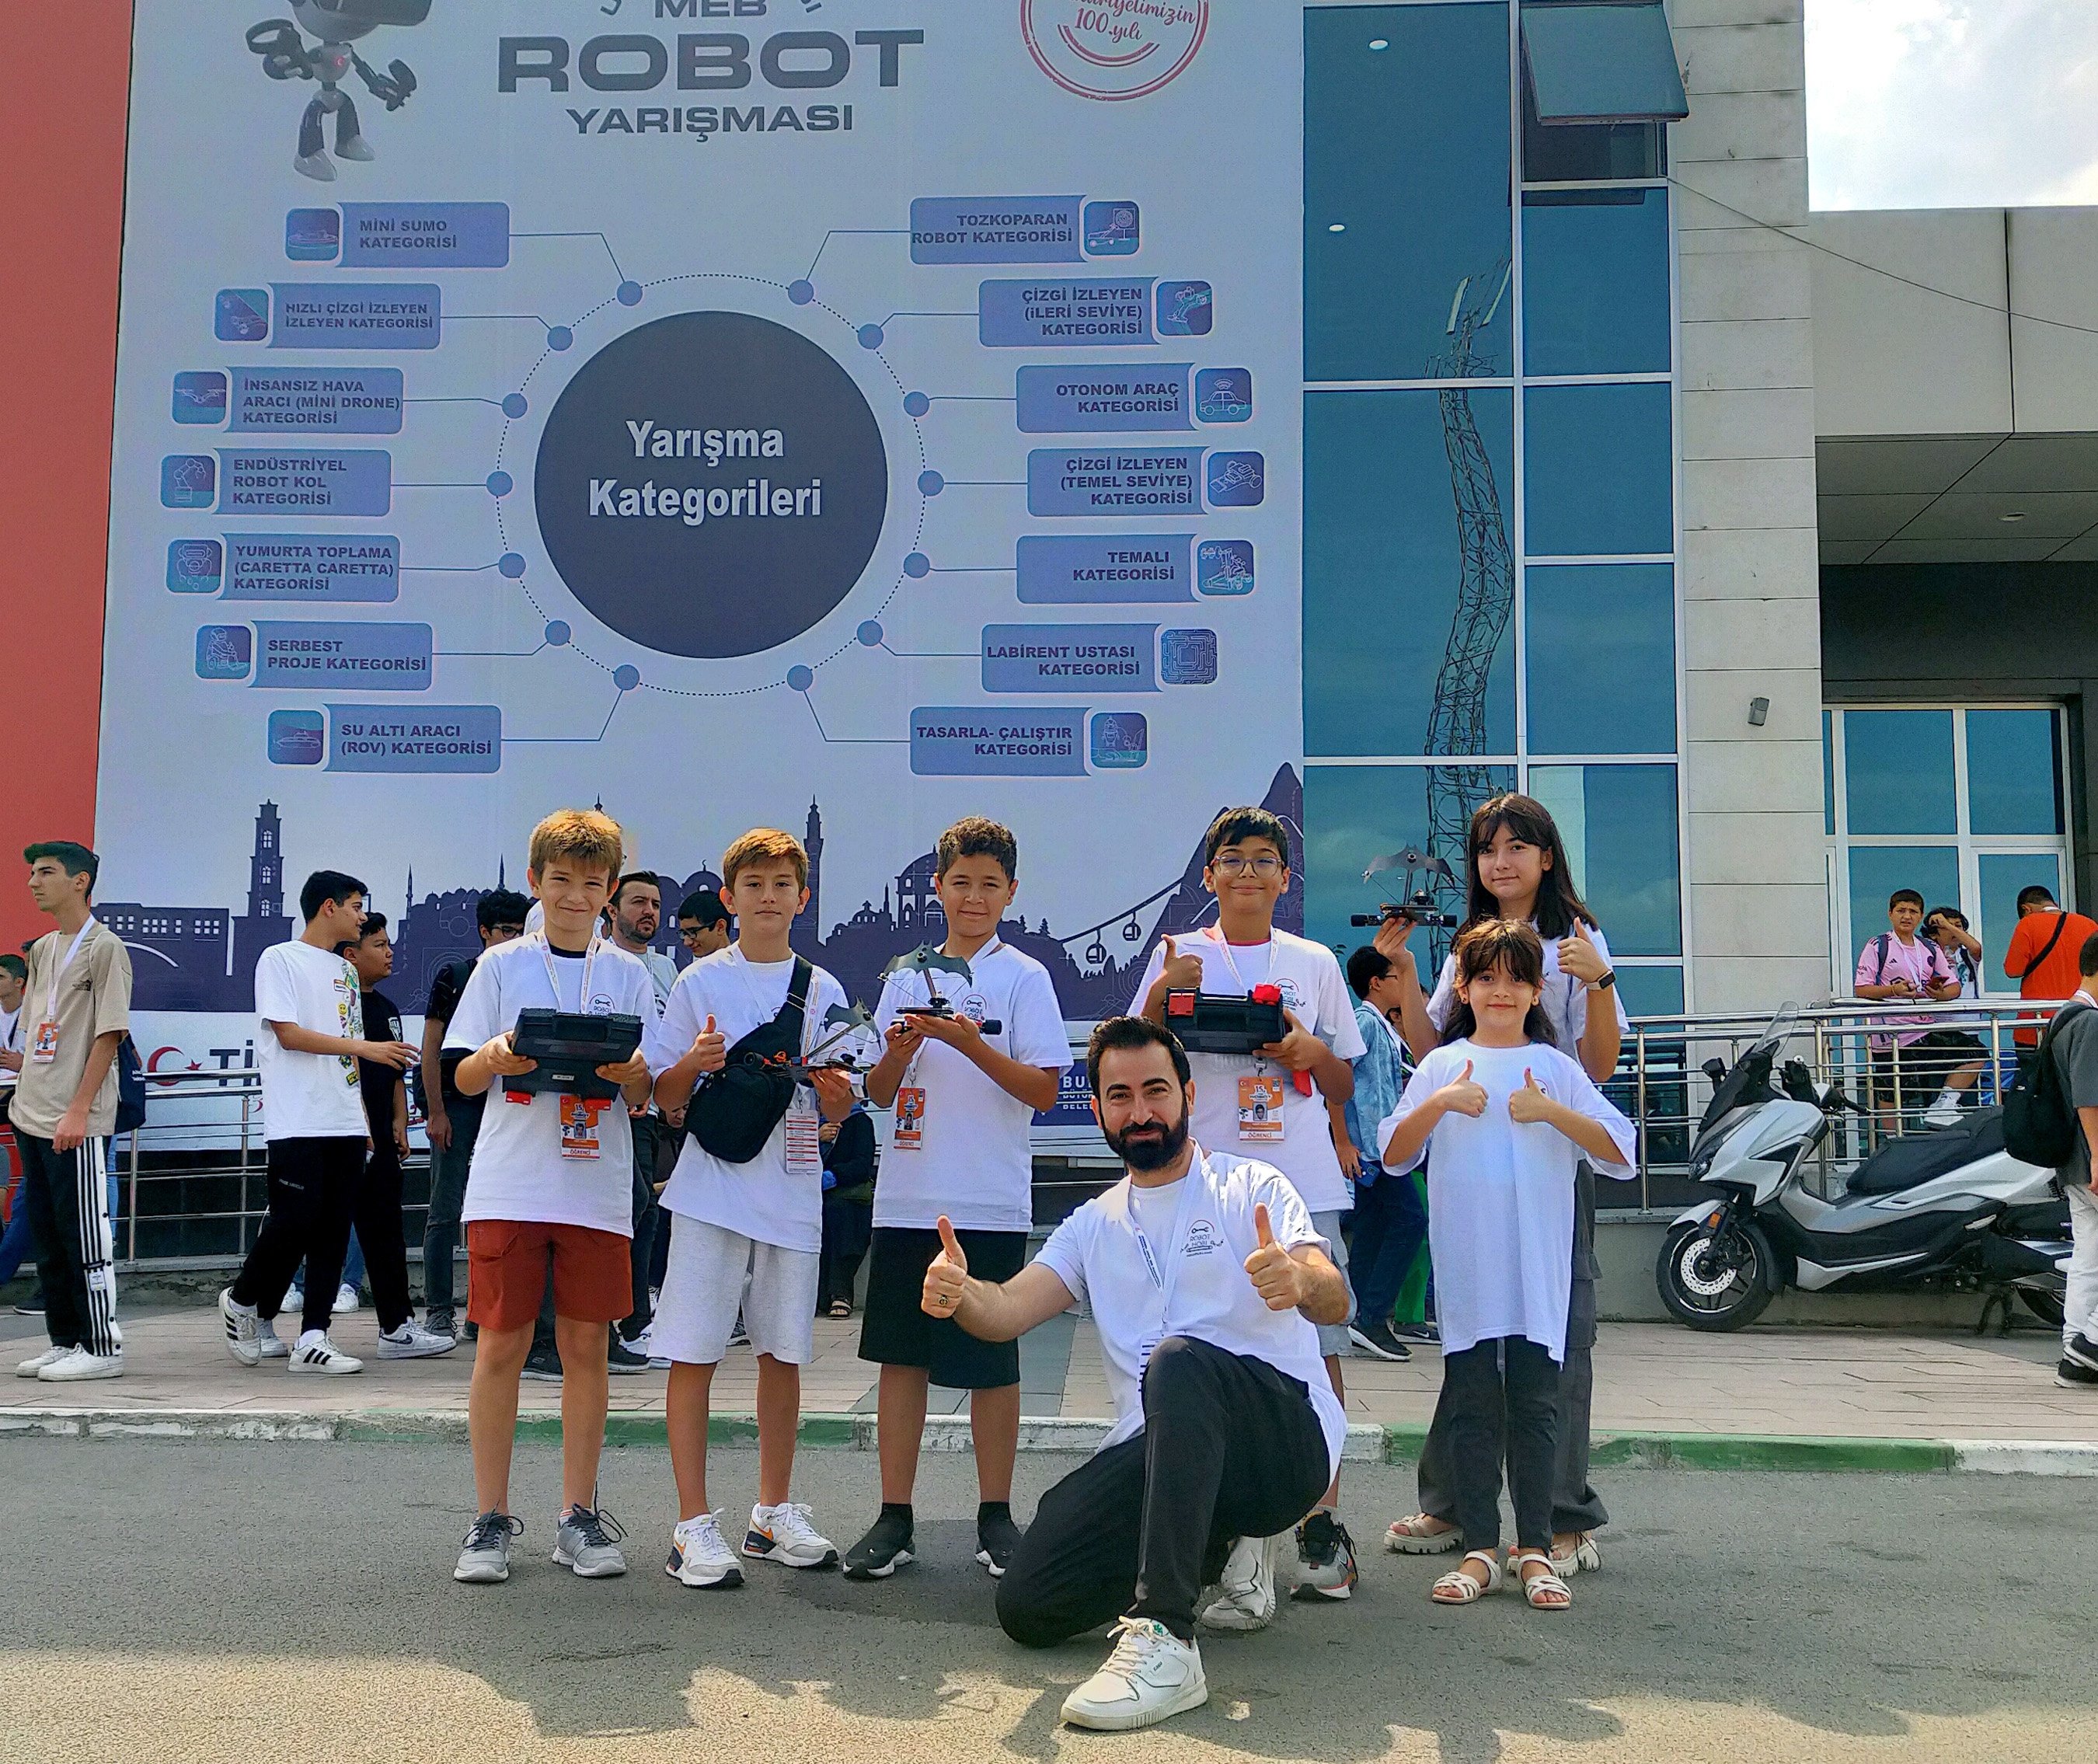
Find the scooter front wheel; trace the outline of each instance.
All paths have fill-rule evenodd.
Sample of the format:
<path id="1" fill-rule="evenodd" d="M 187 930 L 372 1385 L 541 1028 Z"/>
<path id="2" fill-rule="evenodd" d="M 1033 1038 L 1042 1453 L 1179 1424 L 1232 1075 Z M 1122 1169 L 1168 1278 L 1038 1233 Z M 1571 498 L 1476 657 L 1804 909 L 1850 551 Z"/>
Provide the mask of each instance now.
<path id="1" fill-rule="evenodd" d="M 1661 1300 L 1675 1319 L 1696 1330 L 1723 1332 L 1742 1328 L 1760 1315 L 1774 1296 L 1778 1279 L 1775 1254 L 1766 1235 L 1753 1221 L 1731 1221 L 1718 1231 L 1699 1222 L 1680 1224 L 1669 1232 L 1656 1265 L 1657 1284 Z"/>

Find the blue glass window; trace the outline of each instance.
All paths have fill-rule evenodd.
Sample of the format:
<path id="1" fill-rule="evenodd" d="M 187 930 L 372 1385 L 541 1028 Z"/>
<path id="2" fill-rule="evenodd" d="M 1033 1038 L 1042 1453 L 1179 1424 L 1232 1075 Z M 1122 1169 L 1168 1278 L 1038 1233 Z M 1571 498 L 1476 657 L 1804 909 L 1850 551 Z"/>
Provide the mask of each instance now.
<path id="1" fill-rule="evenodd" d="M 1512 753 L 1515 750 L 1512 552 L 1504 507 L 1512 480 L 1512 396 L 1503 388 L 1455 392 L 1309 392 L 1305 397 L 1303 683 L 1306 752 L 1313 755 Z M 1477 595 L 1462 599 L 1467 571 L 1451 449 L 1473 467 L 1463 476 L 1464 507 L 1478 514 L 1485 560 Z"/>
<path id="2" fill-rule="evenodd" d="M 1521 25 L 1526 66 L 1535 90 L 1537 113 L 1543 122 L 1570 124 L 1679 120 L 1689 114 L 1686 94 L 1663 6 L 1657 0 L 1613 0 L 1600 5 L 1525 4 Z"/>
<path id="3" fill-rule="evenodd" d="M 1860 952 L 1876 936 L 1889 930 L 1889 900 L 1894 891 L 1911 888 L 1924 894 L 1927 907 L 1960 904 L 1959 854 L 1955 846 L 1853 846 L 1849 852 L 1850 950 L 1841 988 L 1846 994 Z"/>
<path id="4" fill-rule="evenodd" d="M 1534 376 L 1667 371 L 1670 365 L 1668 199 L 1665 189 L 1647 188 L 1537 191 L 1525 195 L 1523 212 L 1525 371 Z"/>
<path id="5" fill-rule="evenodd" d="M 1525 393 L 1526 549 L 1530 556 L 1665 554 L 1673 551 L 1671 396 L 1667 384 L 1532 387 Z"/>
<path id="6" fill-rule="evenodd" d="M 2017 994 L 2020 983 L 2003 973 L 2004 958 L 2017 920 L 2017 895 L 2027 886 L 2045 886 L 2058 902 L 2065 896 L 2058 857 L 2053 853 L 1982 853 L 1978 859 L 1981 902 L 1979 933 L 1985 950 L 1981 980 L 1985 991 Z"/>
<path id="7" fill-rule="evenodd" d="M 1976 710 L 1966 712 L 1968 788 L 1970 832 L 1978 835 L 2059 834 L 2063 831 L 2061 749 L 2056 712 L 2048 709 Z"/>
<path id="8" fill-rule="evenodd" d="M 1313 380 L 1452 377 L 1452 305 L 1470 310 L 1479 321 L 1463 371 L 1474 376 L 1511 373 L 1512 301 L 1499 292 L 1511 260 L 1508 16 L 1501 4 L 1311 8 L 1305 13 L 1305 223 L 1306 378 Z"/>
<path id="9" fill-rule="evenodd" d="M 1442 897 L 1446 909 L 1463 917 L 1463 832 L 1472 810 L 1488 797 L 1515 788 L 1512 767 L 1334 766 L 1310 764 L 1305 770 L 1305 871 L 1306 936 L 1335 949 L 1341 956 L 1373 938 L 1373 931 L 1349 925 L 1350 915 L 1376 913 L 1386 894 L 1362 879 L 1371 858 L 1409 846 L 1438 852 L 1450 863 L 1459 886 Z M 1435 976 L 1424 933 L 1415 933 L 1424 982 L 1432 985 Z M 1378 878 L 1395 889 L 1402 884 L 1402 874 Z M 1438 845 L 1434 827 L 1438 818 L 1444 830 Z"/>
<path id="10" fill-rule="evenodd" d="M 1683 1009 L 1683 970 L 1676 967 L 1620 967 L 1617 968 L 1616 990 L 1622 998 L 1627 1014 L 1635 1017 L 1654 1016 L 1679 1016 Z"/>
<path id="11" fill-rule="evenodd" d="M 1525 572 L 1529 744 L 1532 753 L 1673 753 L 1676 747 L 1674 569 L 1667 564 L 1530 566 Z"/>
<path id="12" fill-rule="evenodd" d="M 1679 955 L 1682 953 L 1679 827 L 1675 766 L 1657 765 L 1604 765 L 1585 766 L 1531 766 L 1529 790 L 1554 816 L 1569 855 L 1575 884 L 1600 923 L 1613 953 L 1628 955 Z"/>
<path id="13" fill-rule="evenodd" d="M 1951 710 L 1859 710 L 1845 712 L 1846 831 L 1852 835 L 1952 834 L 1957 831 Z"/>

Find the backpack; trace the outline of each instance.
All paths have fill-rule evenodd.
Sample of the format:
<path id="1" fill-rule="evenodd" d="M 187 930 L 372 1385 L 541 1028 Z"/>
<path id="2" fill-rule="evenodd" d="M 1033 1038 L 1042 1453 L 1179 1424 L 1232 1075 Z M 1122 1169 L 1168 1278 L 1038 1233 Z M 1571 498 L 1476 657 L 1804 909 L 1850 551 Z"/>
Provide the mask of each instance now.
<path id="1" fill-rule="evenodd" d="M 775 1018 L 753 1029 L 728 1049 L 723 1069 L 706 1077 L 689 1100 L 685 1129 L 704 1151 L 726 1163 L 741 1165 L 757 1158 L 791 1106 L 797 1082 L 786 1064 L 801 1055 L 806 997 L 814 973 L 806 959 L 797 957 L 785 1002 Z"/>
<path id="2" fill-rule="evenodd" d="M 114 1062 L 117 1079 L 117 1100 L 113 1130 L 118 1135 L 143 1128 L 147 1118 L 146 1078 L 138 1049 L 127 1031 L 120 1040 Z"/>
<path id="3" fill-rule="evenodd" d="M 2003 1116 L 2006 1147 L 2013 1157 L 2030 1164 L 2057 1169 L 2070 1162 L 2081 1128 L 2053 1054 L 2054 1044 L 2064 1023 L 2078 1007 L 2074 1000 L 2053 1017 L 2034 1047 L 2017 1051 L 2016 1080 L 2004 1095 Z"/>

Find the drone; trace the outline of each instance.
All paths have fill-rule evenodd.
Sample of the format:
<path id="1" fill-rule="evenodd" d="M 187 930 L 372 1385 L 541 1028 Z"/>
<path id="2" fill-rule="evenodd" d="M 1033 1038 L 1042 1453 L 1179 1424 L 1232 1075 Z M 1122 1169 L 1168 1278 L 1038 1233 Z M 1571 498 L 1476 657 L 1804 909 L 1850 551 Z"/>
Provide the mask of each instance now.
<path id="1" fill-rule="evenodd" d="M 893 959 L 884 970 L 884 978 L 900 972 L 914 972 L 924 977 L 928 994 L 925 1003 L 905 1007 L 906 1014 L 951 1020 L 956 1015 L 950 1001 L 941 994 L 935 974 L 944 973 L 957 976 L 964 985 L 973 984 L 972 969 L 966 959 L 946 954 L 928 944 Z M 978 1025 L 985 1034 L 996 1034 L 1003 1028 L 1000 1021 L 990 1019 Z"/>
<path id="2" fill-rule="evenodd" d="M 1373 858 L 1363 873 L 1364 884 L 1397 870 L 1405 872 L 1401 900 L 1386 900 L 1376 915 L 1351 915 L 1350 925 L 1358 928 L 1375 926 L 1402 919 L 1433 928 L 1455 929 L 1460 922 L 1456 916 L 1437 909 L 1433 900 L 1443 884 L 1454 889 L 1457 880 L 1446 861 L 1409 845 L 1399 851 Z M 1416 878 L 1424 876 L 1429 880 L 1416 885 Z"/>
<path id="3" fill-rule="evenodd" d="M 861 1032 L 873 1029 L 874 1018 L 863 1005 L 853 1004 L 847 1006 L 832 1006 L 825 1015 L 823 1025 L 825 1035 L 801 1060 L 787 1061 L 787 1069 L 798 1080 L 805 1080 L 813 1072 L 828 1069 L 854 1073 L 862 1069 L 852 1049 L 847 1048 L 836 1058 L 827 1060 L 819 1057 Z"/>

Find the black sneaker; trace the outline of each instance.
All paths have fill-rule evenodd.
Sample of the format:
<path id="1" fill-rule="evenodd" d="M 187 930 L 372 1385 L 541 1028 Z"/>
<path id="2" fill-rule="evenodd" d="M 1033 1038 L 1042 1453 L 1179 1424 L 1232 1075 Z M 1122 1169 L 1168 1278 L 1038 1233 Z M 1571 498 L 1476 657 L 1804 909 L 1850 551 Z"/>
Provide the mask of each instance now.
<path id="1" fill-rule="evenodd" d="M 867 1534 L 846 1552 L 842 1566 L 845 1578 L 862 1581 L 889 1578 L 897 1568 L 913 1561 L 914 1522 L 909 1513 L 885 1508 Z"/>
<path id="2" fill-rule="evenodd" d="M 2065 1357 L 2092 1371 L 2098 1372 L 2098 1341 L 2094 1341 L 2087 1334 L 2079 1332 L 2069 1339 L 2064 1349 Z"/>
<path id="3" fill-rule="evenodd" d="M 1297 1526 L 1296 1538 L 1298 1557 L 1297 1584 L 1292 1592 L 1293 1599 L 1349 1599 L 1358 1577 L 1351 1537 L 1345 1528 L 1328 1511 L 1319 1508 Z"/>
<path id="4" fill-rule="evenodd" d="M 528 1380 L 559 1382 L 563 1378 L 563 1370 L 557 1349 L 533 1349 L 529 1355 L 521 1372 L 522 1378 Z"/>
<path id="5" fill-rule="evenodd" d="M 609 1372 L 625 1376 L 647 1371 L 650 1363 L 648 1357 L 645 1353 L 638 1353 L 619 1337 L 617 1329 L 610 1332 L 608 1357 Z"/>
<path id="6" fill-rule="evenodd" d="M 1007 1507 L 1000 1507 L 979 1515 L 977 1561 L 986 1568 L 994 1580 L 1003 1578 L 1012 1562 L 1022 1536 Z"/>
<path id="7" fill-rule="evenodd" d="M 1351 1343 L 1367 1354 L 1390 1362 L 1410 1361 L 1411 1349 L 1398 1339 L 1389 1323 L 1376 1320 L 1350 1325 L 1349 1334 Z"/>
<path id="8" fill-rule="evenodd" d="M 2065 1357 L 2058 1363 L 2054 1383 L 2058 1386 L 2065 1388 L 2098 1388 L 2098 1371 L 2083 1365 L 2073 1359 Z"/>
<path id="9" fill-rule="evenodd" d="M 1434 1344 L 1440 1343 L 1439 1327 L 1434 1320 L 1429 1319 L 1423 1322 L 1394 1324 L 1393 1333 L 1398 1337 L 1408 1341 Z"/>

